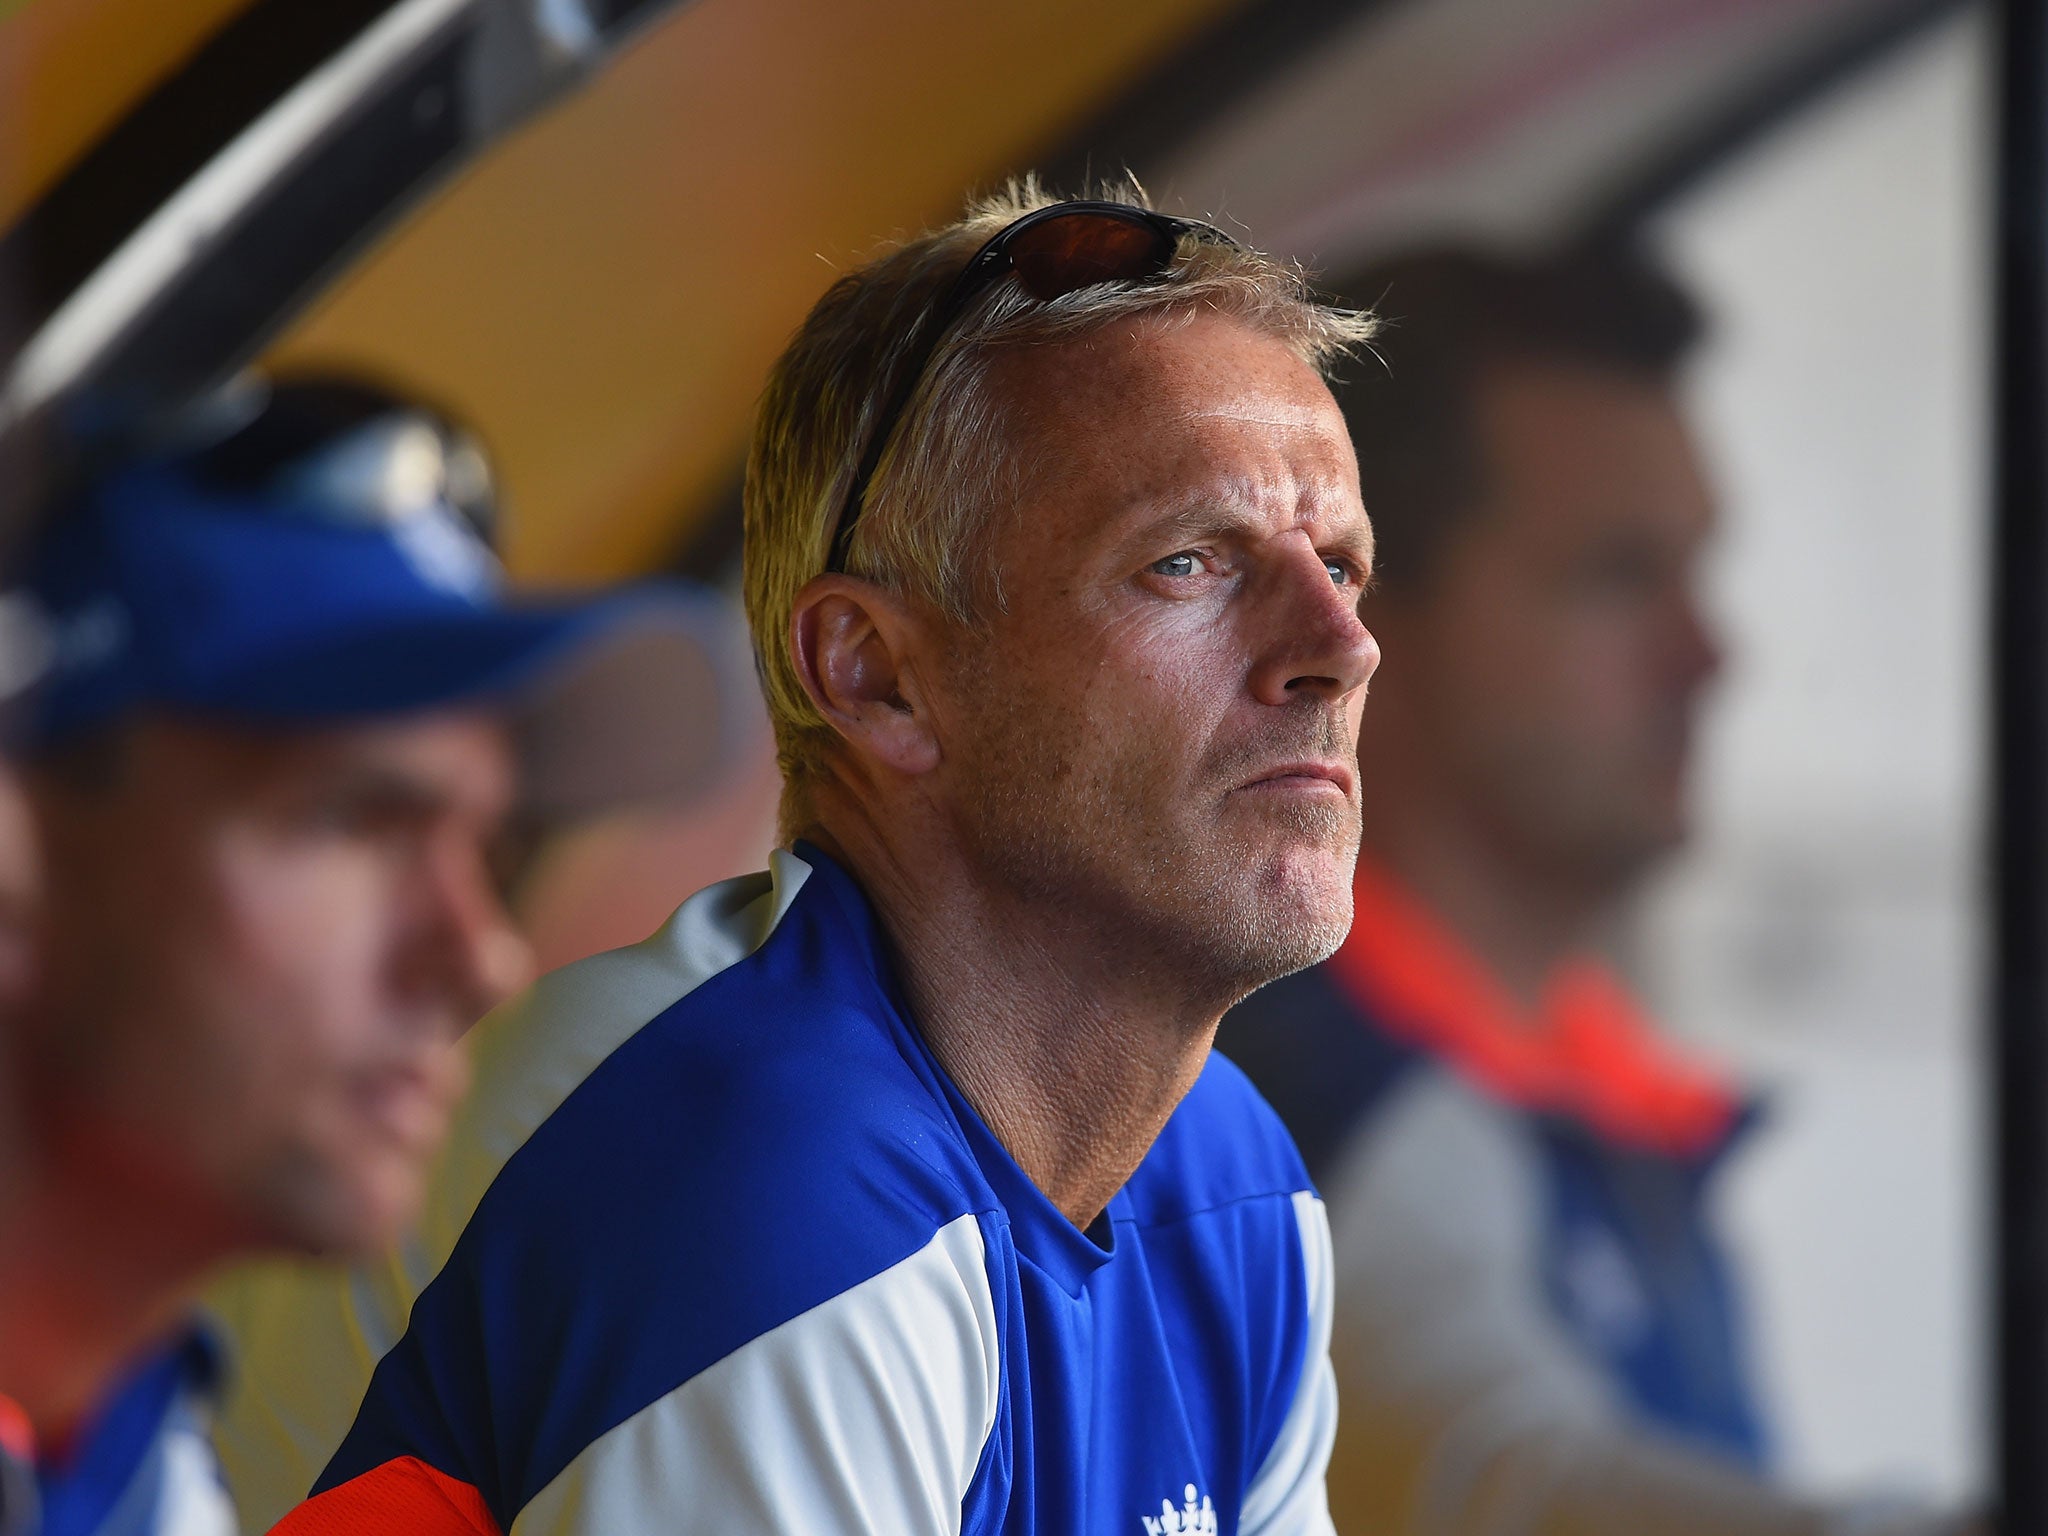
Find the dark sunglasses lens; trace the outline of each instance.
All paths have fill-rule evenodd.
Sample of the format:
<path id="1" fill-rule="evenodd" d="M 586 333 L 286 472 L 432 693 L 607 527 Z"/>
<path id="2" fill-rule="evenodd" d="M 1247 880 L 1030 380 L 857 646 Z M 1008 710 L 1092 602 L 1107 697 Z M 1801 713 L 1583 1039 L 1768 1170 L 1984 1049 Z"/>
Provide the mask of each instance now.
<path id="1" fill-rule="evenodd" d="M 1165 229 L 1141 220 L 1100 213 L 1079 213 L 1044 220 L 1021 231 L 1008 243 L 1007 254 L 1021 284 L 1042 302 L 1096 283 L 1134 280 L 1164 271 L 1174 254 L 1175 240 Z"/>

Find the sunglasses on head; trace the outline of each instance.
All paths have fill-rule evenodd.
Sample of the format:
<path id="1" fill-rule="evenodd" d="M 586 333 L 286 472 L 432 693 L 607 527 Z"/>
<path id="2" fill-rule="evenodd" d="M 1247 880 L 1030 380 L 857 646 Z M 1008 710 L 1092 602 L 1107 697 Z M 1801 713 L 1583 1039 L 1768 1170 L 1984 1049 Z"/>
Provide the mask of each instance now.
<path id="1" fill-rule="evenodd" d="M 925 339 L 913 365 L 907 367 L 874 426 L 835 525 L 826 571 L 843 572 L 853 530 L 862 511 L 868 485 L 914 391 L 944 337 L 972 299 L 1002 278 L 1014 274 L 1023 290 L 1042 302 L 1101 283 L 1142 281 L 1163 274 L 1172 265 L 1182 236 L 1190 235 L 1239 249 L 1239 242 L 1210 224 L 1180 219 L 1121 203 L 1078 200 L 1049 205 L 1019 217 L 982 245 L 968 261 L 924 324 Z"/>

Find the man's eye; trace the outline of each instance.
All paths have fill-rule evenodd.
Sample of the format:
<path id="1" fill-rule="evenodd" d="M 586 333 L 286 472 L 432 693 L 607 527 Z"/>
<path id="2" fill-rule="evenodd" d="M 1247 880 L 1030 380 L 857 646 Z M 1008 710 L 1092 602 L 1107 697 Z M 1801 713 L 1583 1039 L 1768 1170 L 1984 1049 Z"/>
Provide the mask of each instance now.
<path id="1" fill-rule="evenodd" d="M 1352 572 L 1341 561 L 1325 559 L 1325 568 L 1335 586 L 1344 586 L 1352 580 Z"/>
<path id="2" fill-rule="evenodd" d="M 1201 567 L 1201 557 L 1195 553 L 1183 551 L 1169 556 L 1154 563 L 1151 569 L 1154 573 L 1175 578 L 1184 578 L 1199 574 Z"/>

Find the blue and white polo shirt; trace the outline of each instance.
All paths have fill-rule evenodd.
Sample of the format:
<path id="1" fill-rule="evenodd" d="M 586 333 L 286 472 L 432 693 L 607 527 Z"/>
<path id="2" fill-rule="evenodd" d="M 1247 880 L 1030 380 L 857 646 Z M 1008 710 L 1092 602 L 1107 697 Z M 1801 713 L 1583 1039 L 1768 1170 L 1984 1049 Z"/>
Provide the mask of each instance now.
<path id="1" fill-rule="evenodd" d="M 1334 1430 L 1328 1228 L 1289 1136 L 1235 1067 L 1213 1058 L 1134 1176 L 1089 1231 L 1076 1230 L 1021 1171 L 941 1069 L 909 1016 L 872 910 L 852 878 L 802 844 L 760 875 L 703 891 L 646 943 L 564 968 L 480 1028 L 478 1076 L 417 1236 L 390 1265 L 329 1280 L 309 1271 L 271 1271 L 222 1298 L 249 1370 L 221 1444 L 252 1524 L 277 1512 L 263 1501 L 312 1492 L 285 1531 L 748 1532 L 1063 1536 L 1328 1532 L 1324 1470 Z"/>

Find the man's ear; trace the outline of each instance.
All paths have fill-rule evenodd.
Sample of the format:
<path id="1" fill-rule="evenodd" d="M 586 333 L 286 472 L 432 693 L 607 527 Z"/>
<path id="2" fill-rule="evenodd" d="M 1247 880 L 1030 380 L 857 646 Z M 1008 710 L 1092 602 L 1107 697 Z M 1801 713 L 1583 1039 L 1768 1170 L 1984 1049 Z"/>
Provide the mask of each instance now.
<path id="1" fill-rule="evenodd" d="M 921 774 L 935 769 L 942 757 L 920 663 L 926 654 L 927 627 L 898 596 L 872 582 L 838 573 L 815 577 L 797 594 L 791 620 L 792 656 L 799 679 L 816 708 L 855 752 L 901 774 Z"/>

